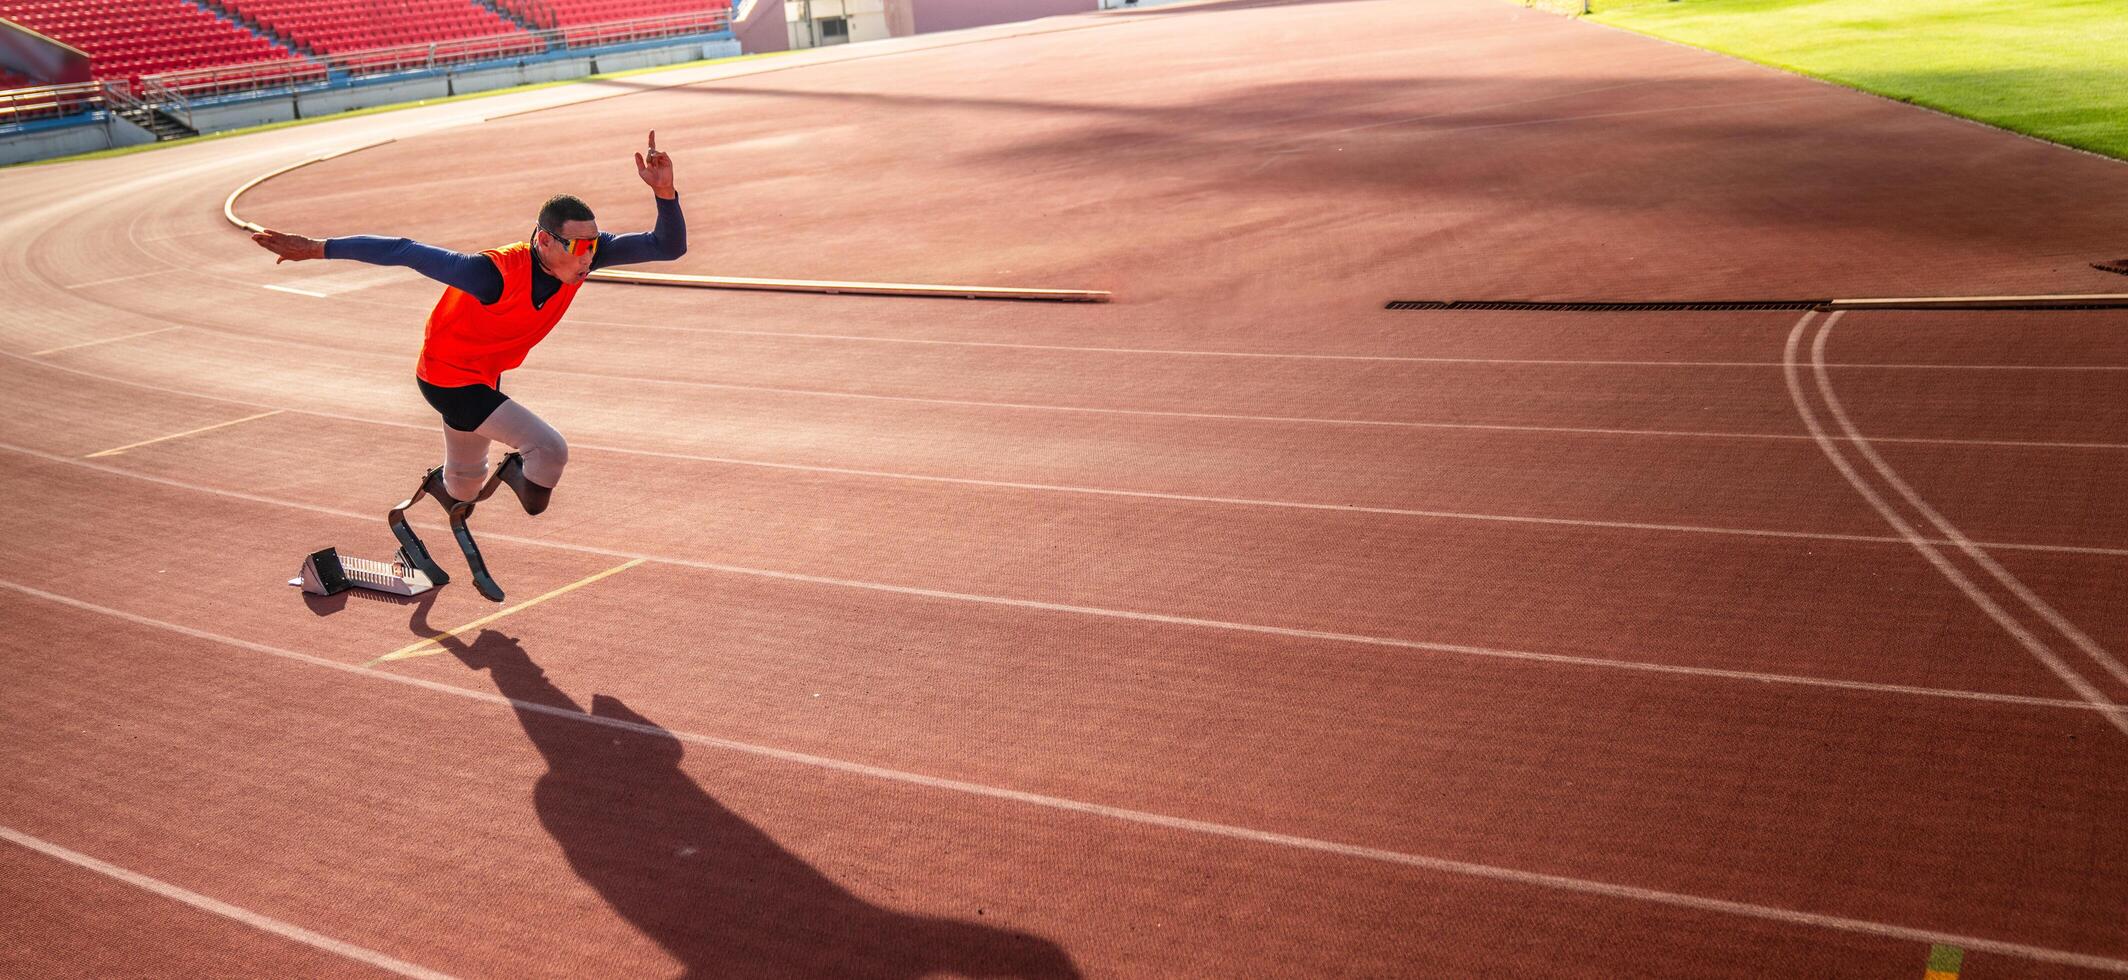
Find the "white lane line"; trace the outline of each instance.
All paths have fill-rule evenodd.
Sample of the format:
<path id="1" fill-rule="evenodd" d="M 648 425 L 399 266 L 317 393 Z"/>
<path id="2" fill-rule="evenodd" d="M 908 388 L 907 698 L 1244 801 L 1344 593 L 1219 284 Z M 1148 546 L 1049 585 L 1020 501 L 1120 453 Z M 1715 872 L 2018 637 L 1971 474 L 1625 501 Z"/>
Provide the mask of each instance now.
<path id="1" fill-rule="evenodd" d="M 579 450 L 714 464 L 892 480 L 1042 492 L 1270 508 L 1380 514 L 1392 516 L 1541 525 L 1865 543 L 1904 544 L 1906 539 L 1895 536 L 1746 528 L 1513 515 L 1204 495 L 955 477 L 626 448 L 593 443 L 571 443 Z M 103 375 L 60 365 L 41 365 L 109 383 L 178 396 L 253 408 L 271 408 L 267 404 L 191 392 Z M 1984 548 L 2056 553 L 2128 556 L 2128 548 L 2010 542 L 1979 542 Z M 275 409 L 289 414 L 386 427 L 430 431 L 430 426 L 313 410 Z M 20 357 L 1 350 L 0 357 Z"/>
<path id="2" fill-rule="evenodd" d="M 742 391 L 810 397 L 901 402 L 1012 410 L 1294 424 L 1429 429 L 1437 428 L 1536 429 L 1614 434 L 1669 435 L 1700 435 L 1656 430 L 1631 430 L 1590 428 L 1556 429 L 1510 425 L 1480 425 L 1423 421 L 1266 415 L 1063 405 L 868 393 L 657 378 L 552 369 L 519 369 L 521 374 L 526 372 L 642 384 L 716 390 Z"/>
<path id="3" fill-rule="evenodd" d="M 173 268 L 165 268 L 150 271 L 104 278 L 76 283 L 67 284 L 62 287 L 71 290 L 134 280 L 179 271 Z"/>
<path id="4" fill-rule="evenodd" d="M 0 838 L 23 847 L 86 869 L 143 890 L 308 946 L 400 975 L 428 980 L 450 980 L 449 975 L 425 968 L 221 901 L 63 847 L 11 828 L 0 826 Z"/>
<path id="5" fill-rule="evenodd" d="M 0 586 L 35 598 L 223 645 L 361 676 L 385 680 L 451 696 L 631 732 L 664 737 L 726 751 L 906 784 L 1185 832 L 1415 868 L 1454 875 L 1802 926 L 1988 951 L 2029 960 L 2128 974 L 2128 960 L 1893 924 L 1376 848 L 1125 808 L 894 769 L 591 714 L 338 661 L 162 621 L 0 579 Z"/>
<path id="6" fill-rule="evenodd" d="M 315 298 L 327 298 L 326 294 L 284 285 L 274 284 L 264 284 L 262 288 Z"/>
<path id="7" fill-rule="evenodd" d="M 1925 517 L 1942 535 L 2088 656 L 2117 681 L 2128 685 L 2128 670 L 2091 637 L 1968 538 L 1910 486 L 1872 447 L 1853 423 L 1833 389 L 1829 373 L 1820 367 L 1814 372 L 1820 393 L 1837 424 L 1851 438 L 1851 445 L 1906 502 Z M 1813 366 L 1822 363 L 1827 339 L 1841 315 L 1834 313 L 1819 330 L 1812 346 Z"/>
<path id="8" fill-rule="evenodd" d="M 1904 544 L 1906 539 L 1895 536 L 1624 521 L 1582 518 L 1564 518 L 1231 497 L 955 477 L 752 460 L 650 450 L 621 449 L 586 443 L 571 443 L 579 448 L 592 451 L 699 462 L 875 478 L 1057 493 L 1149 499 L 1236 506 L 1376 514 L 1433 519 L 1609 529 L 1884 544 Z M 1980 542 L 1983 547 L 2008 550 L 2128 556 L 2128 548 L 1995 542 Z"/>
<path id="9" fill-rule="evenodd" d="M 1800 375 L 1799 344 L 1817 313 L 1802 316 L 1791 332 L 1786 347 L 1786 378 L 1793 403 L 1805 424 L 1819 439 L 1820 449 L 1862 497 L 1944 576 L 2032 655 L 2124 734 L 2128 736 L 2128 715 L 2020 623 L 1927 540 L 1863 478 L 1846 457 L 1839 444 L 1827 435 L 1807 397 Z"/>
<path id="10" fill-rule="evenodd" d="M 37 357 L 94 346 L 139 338 L 182 329 L 176 326 L 171 326 L 141 332 L 62 346 L 35 352 L 27 356 Z"/>
<path id="11" fill-rule="evenodd" d="M 859 400 L 872 400 L 1028 411 L 1158 417 L 1285 424 L 1425 429 L 1459 429 L 1697 438 L 1741 438 L 1804 441 L 1812 437 L 1801 433 L 1723 432 L 1547 426 L 1506 424 L 1264 415 L 1061 405 L 882 394 L 671 379 L 542 368 L 521 368 L 518 372 L 641 384 Z M 1879 442 L 1978 445 L 2058 446 L 2085 448 L 2128 449 L 2128 443 L 2063 443 L 2016 441 L 1883 437 Z"/>
<path id="12" fill-rule="evenodd" d="M 2083 701 L 1996 693 L 1557 654 L 1264 625 L 943 590 L 739 566 L 694 559 L 642 553 L 487 531 L 481 537 L 530 546 L 780 581 L 984 605 L 1269 636 L 1474 657 L 1726 680 L 2063 709 L 2108 711 L 2128 715 L 2128 708 L 2104 707 Z M 375 515 L 205 486 L 0 443 L 1 450 L 191 492 L 332 516 L 369 524 Z"/>
<path id="13" fill-rule="evenodd" d="M 1591 435 L 1738 440 L 1810 441 L 1809 434 L 1550 426 L 1513 424 L 1321 418 L 1093 407 L 923 397 L 681 380 L 543 368 L 520 368 L 518 373 L 600 381 L 856 400 L 873 400 L 1011 410 L 1274 423 L 1411 429 L 1536 432 Z M 2094 443 L 1912 437 L 1871 437 L 1878 443 L 2107 449 L 2128 451 L 2128 443 Z M 225 338 L 239 344 L 266 344 L 329 352 L 339 357 L 367 356 L 377 360 L 391 357 L 387 354 L 295 340 L 251 335 L 217 328 L 188 324 L 194 333 Z"/>
<path id="14" fill-rule="evenodd" d="M 794 339 L 1048 351 L 1188 357 L 1478 365 L 1536 365 L 1570 367 L 1723 367 L 1781 369 L 1780 361 L 1500 358 L 1271 352 L 1052 345 L 715 328 L 703 328 L 571 317 L 571 324 L 618 327 L 693 334 L 748 336 Z M 1835 362 L 1827 367 L 1842 369 L 2017 371 L 2128 371 L 2128 365 L 2061 365 Z"/>
<path id="15" fill-rule="evenodd" d="M 245 422 L 281 414 L 280 410 L 273 410 L 244 417 L 125 445 L 89 454 L 86 458 L 97 458 L 119 454 L 129 450 L 232 426 Z"/>

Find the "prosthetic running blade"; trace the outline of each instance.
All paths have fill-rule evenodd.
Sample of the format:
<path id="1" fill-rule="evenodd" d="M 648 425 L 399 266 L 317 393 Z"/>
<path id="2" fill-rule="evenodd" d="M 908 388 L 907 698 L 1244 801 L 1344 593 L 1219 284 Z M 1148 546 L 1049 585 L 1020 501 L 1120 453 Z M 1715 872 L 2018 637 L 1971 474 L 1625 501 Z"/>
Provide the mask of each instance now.
<path id="1" fill-rule="evenodd" d="M 415 493 L 391 510 L 387 519 L 408 564 L 419 570 L 437 585 L 446 584 L 449 579 L 405 520 L 403 513 L 424 496 L 433 497 L 446 512 L 453 534 L 471 572 L 475 587 L 483 597 L 500 604 L 506 595 L 490 574 L 466 521 L 474 511 L 474 502 L 454 500 L 444 491 L 441 467 L 429 470 Z M 502 476 L 498 469 L 475 499 L 484 499 L 493 493 Z"/>
<path id="2" fill-rule="evenodd" d="M 489 573 L 479 549 L 465 521 L 473 513 L 474 505 L 468 502 L 459 504 L 449 510 L 451 529 L 471 572 L 475 586 L 482 596 L 496 603 L 504 602 L 505 594 Z"/>
<path id="3" fill-rule="evenodd" d="M 426 494 L 431 481 L 440 481 L 440 469 L 430 471 L 413 494 L 388 512 L 387 522 L 400 545 L 400 550 L 406 562 L 427 576 L 430 581 L 439 587 L 450 582 L 450 577 L 433 559 L 425 546 L 405 520 L 404 513 Z"/>

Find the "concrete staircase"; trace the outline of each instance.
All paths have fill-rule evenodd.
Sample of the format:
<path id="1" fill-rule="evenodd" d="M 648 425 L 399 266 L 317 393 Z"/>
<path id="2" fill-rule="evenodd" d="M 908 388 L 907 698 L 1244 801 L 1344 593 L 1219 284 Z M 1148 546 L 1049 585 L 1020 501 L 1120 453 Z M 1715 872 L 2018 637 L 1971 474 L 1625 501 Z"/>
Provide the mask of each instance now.
<path id="1" fill-rule="evenodd" d="M 523 16 L 506 6 L 491 0 L 473 0 L 476 4 L 502 17 L 506 20 L 527 31 L 536 33 L 542 29 Z"/>
<path id="2" fill-rule="evenodd" d="M 187 125 L 178 118 L 151 105 L 129 99 L 113 98 L 109 104 L 111 111 L 126 121 L 153 134 L 157 141 L 166 141 L 186 138 L 199 135 L 199 131 Z"/>

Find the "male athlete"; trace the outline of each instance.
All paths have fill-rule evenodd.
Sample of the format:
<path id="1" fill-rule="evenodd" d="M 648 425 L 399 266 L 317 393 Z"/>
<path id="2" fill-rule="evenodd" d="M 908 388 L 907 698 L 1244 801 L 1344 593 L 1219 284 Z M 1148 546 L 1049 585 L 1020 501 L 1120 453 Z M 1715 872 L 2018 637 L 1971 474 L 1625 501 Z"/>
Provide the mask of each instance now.
<path id="1" fill-rule="evenodd" d="M 501 372 L 520 366 L 530 350 L 555 327 L 590 271 L 609 266 L 676 259 L 686 253 L 685 224 L 677 199 L 670 156 L 656 149 L 653 131 L 646 151 L 634 154 L 638 175 L 656 194 L 657 222 L 654 231 L 617 235 L 599 232 L 592 210 L 575 195 L 555 195 L 541 207 L 531 239 L 469 255 L 401 238 L 354 236 L 318 240 L 264 229 L 251 237 L 283 261 L 329 258 L 408 267 L 448 286 L 428 318 L 415 376 L 424 398 L 443 417 L 445 465 L 428 471 L 416 493 L 389 515 L 407 558 L 439 585 L 447 581 L 400 517 L 425 492 L 444 506 L 482 594 L 497 603 L 504 597 L 488 575 L 464 523 L 475 503 L 493 493 L 498 482 L 509 485 L 529 515 L 544 512 L 567 462 L 567 444 L 554 428 L 500 391 Z M 490 477 L 487 450 L 496 440 L 514 449 Z"/>

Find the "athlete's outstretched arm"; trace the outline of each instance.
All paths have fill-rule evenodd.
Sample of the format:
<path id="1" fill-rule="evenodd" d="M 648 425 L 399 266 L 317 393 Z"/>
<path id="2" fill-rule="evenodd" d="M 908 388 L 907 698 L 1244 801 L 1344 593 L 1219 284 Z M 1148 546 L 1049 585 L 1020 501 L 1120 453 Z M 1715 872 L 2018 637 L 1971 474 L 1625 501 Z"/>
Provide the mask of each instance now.
<path id="1" fill-rule="evenodd" d="M 467 292 L 486 305 L 500 299 L 503 279 L 493 262 L 484 255 L 461 253 L 403 238 L 372 236 L 349 236 L 326 239 L 316 239 L 282 233 L 268 229 L 252 234 L 253 241 L 277 255 L 277 262 L 327 258 L 356 260 L 371 264 L 407 267 L 435 280 Z"/>
<path id="2" fill-rule="evenodd" d="M 648 150 L 634 155 L 639 178 L 653 190 L 657 203 L 657 223 L 654 231 L 602 236 L 598 253 L 593 260 L 593 268 L 653 261 L 669 261 L 681 257 L 687 250 L 685 220 L 677 200 L 671 157 L 656 148 L 654 130 L 648 135 Z"/>

